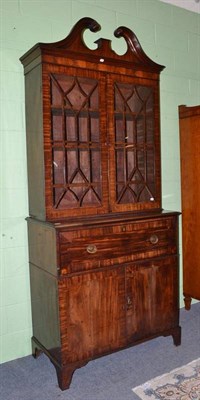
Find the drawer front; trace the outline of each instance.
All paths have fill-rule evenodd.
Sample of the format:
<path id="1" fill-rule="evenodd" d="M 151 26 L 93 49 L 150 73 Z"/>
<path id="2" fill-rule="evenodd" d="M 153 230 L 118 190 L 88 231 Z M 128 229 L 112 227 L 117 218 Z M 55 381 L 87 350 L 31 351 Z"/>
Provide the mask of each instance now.
<path id="1" fill-rule="evenodd" d="M 86 228 L 70 231 L 59 231 L 59 238 L 60 266 L 62 273 L 71 273 L 90 270 L 90 269 L 107 267 L 123 263 L 127 263 L 135 260 L 161 256 L 167 254 L 176 254 L 177 250 L 176 220 L 172 218 L 161 219 L 124 224 L 120 224 L 84 229 Z"/>

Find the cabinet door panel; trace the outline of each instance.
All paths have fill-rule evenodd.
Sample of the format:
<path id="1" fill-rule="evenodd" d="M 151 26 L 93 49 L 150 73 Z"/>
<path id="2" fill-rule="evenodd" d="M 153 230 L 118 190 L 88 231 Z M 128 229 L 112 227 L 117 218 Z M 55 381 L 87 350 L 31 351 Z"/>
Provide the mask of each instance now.
<path id="1" fill-rule="evenodd" d="M 60 303 L 61 301 L 60 311 L 62 332 L 61 336 L 63 352 L 64 362 L 75 362 L 79 360 L 86 360 L 111 351 L 124 345 L 125 331 L 124 289 L 124 269 L 120 268 L 111 271 L 86 274 L 72 277 L 60 284 Z"/>
<path id="2" fill-rule="evenodd" d="M 159 208 L 160 204 L 160 164 L 159 159 L 160 155 L 159 144 L 158 96 L 158 89 L 153 81 L 147 85 L 144 80 L 120 76 L 108 78 L 108 86 L 113 95 L 109 104 L 110 108 L 110 113 L 114 116 L 110 120 L 110 125 L 109 129 L 111 147 L 110 145 L 111 169 L 110 173 L 111 179 L 111 196 L 112 210 L 117 211 L 138 210 L 142 209 Z"/>
<path id="3" fill-rule="evenodd" d="M 144 263 L 138 263 L 131 267 L 127 267 L 126 272 L 127 319 L 127 334 L 130 341 L 137 339 L 144 338 L 172 328 L 177 325 L 178 317 L 178 264 L 176 255 Z"/>
<path id="4" fill-rule="evenodd" d="M 107 183 L 107 151 L 105 135 L 106 135 L 106 112 L 101 105 L 101 101 L 105 105 L 105 74 L 91 71 L 89 77 L 87 72 L 80 69 L 48 66 L 44 74 L 44 87 L 45 99 L 44 104 L 46 121 L 50 121 L 45 126 L 45 130 L 44 134 L 46 154 L 46 193 L 48 200 L 48 211 L 49 217 L 55 217 L 104 213 L 108 210 Z"/>

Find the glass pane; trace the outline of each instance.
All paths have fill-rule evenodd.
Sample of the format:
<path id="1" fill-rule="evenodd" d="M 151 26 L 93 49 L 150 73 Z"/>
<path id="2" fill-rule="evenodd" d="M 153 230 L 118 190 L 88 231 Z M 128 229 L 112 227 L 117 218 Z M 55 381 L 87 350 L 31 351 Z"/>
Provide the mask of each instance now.
<path id="1" fill-rule="evenodd" d="M 90 156 L 91 158 L 91 165 L 92 179 L 91 179 L 94 183 L 102 181 L 101 180 L 101 154 L 99 150 L 97 149 L 93 149 Z"/>
<path id="2" fill-rule="evenodd" d="M 115 85 L 115 138 L 116 144 L 115 148 L 116 170 L 116 200 L 118 204 L 126 204 L 136 202 L 150 201 L 150 198 L 154 196 L 155 185 L 154 181 L 155 177 L 154 165 L 155 161 L 154 146 L 154 124 L 153 101 L 153 91 L 151 87 L 142 86 L 118 82 Z"/>
<path id="3" fill-rule="evenodd" d="M 62 209 L 68 208 L 69 206 L 75 208 L 73 207 L 77 207 L 77 199 L 75 194 L 72 190 L 68 189 L 55 188 L 54 191 L 54 196 L 55 208 Z"/>
<path id="4" fill-rule="evenodd" d="M 101 191 L 101 160 L 99 124 L 99 114 L 98 110 L 99 104 L 99 89 L 97 80 L 83 77 L 70 76 L 55 74 L 51 75 L 52 137 L 53 141 L 62 141 L 62 149 L 54 142 L 53 157 L 53 174 L 54 196 L 54 204 L 55 208 L 61 209 L 73 207 L 100 206 L 102 194 Z"/>
<path id="5" fill-rule="evenodd" d="M 149 184 L 152 183 L 150 184 L 154 183 L 154 173 L 155 175 L 154 167 L 155 169 L 154 164 L 154 151 L 153 149 L 149 149 L 147 152 L 147 180 Z"/>
<path id="6" fill-rule="evenodd" d="M 56 141 L 56 140 L 58 141 L 63 140 L 63 136 L 62 121 L 62 114 L 56 113 L 58 114 L 52 113 L 52 139 Z"/>
<path id="7" fill-rule="evenodd" d="M 116 142 L 124 142 L 125 135 L 124 128 L 124 122 L 121 116 L 116 115 L 115 120 L 115 132 Z"/>
<path id="8" fill-rule="evenodd" d="M 91 188 L 86 192 L 82 198 L 82 204 L 85 205 L 89 205 L 93 204 L 94 205 L 98 205 L 100 204 L 100 200 L 98 192 L 96 189 L 96 186 L 95 188 Z"/>
<path id="9" fill-rule="evenodd" d="M 154 120 L 153 103 L 153 96 L 149 96 L 149 97 L 146 104 L 146 134 L 147 142 L 153 144 L 154 144 Z"/>
<path id="10" fill-rule="evenodd" d="M 83 142 L 87 142 L 88 140 L 89 127 L 88 126 L 89 120 L 88 115 L 85 117 L 84 117 L 80 115 L 78 119 L 78 121 L 79 127 L 78 125 L 79 133 L 79 141 Z"/>
<path id="11" fill-rule="evenodd" d="M 90 154 L 88 150 L 81 150 L 79 154 L 80 160 L 80 170 L 83 174 L 85 178 L 85 180 L 90 181 L 90 177 L 92 169 L 91 167 L 90 169 Z"/>
<path id="12" fill-rule="evenodd" d="M 100 140 L 99 124 L 99 120 L 98 116 L 91 116 L 90 121 L 91 137 L 91 141 L 95 143 L 99 142 Z"/>
<path id="13" fill-rule="evenodd" d="M 136 131 L 137 139 L 137 143 L 145 143 L 145 116 L 141 114 L 136 118 Z"/>
<path id="14" fill-rule="evenodd" d="M 139 151 L 138 149 L 137 154 L 137 165 L 138 171 L 139 171 L 141 175 L 141 179 L 145 179 L 143 180 L 146 181 L 146 152 L 142 151 Z"/>
<path id="15" fill-rule="evenodd" d="M 143 105 L 143 103 L 138 95 L 138 94 L 135 87 L 133 85 L 132 90 L 130 97 L 127 99 L 127 103 L 130 112 L 133 112 L 137 114 L 137 113 L 141 112 L 141 109 Z M 127 110 L 128 112 L 128 109 Z"/>
<path id="16" fill-rule="evenodd" d="M 67 111 L 66 116 L 66 125 L 65 130 L 66 128 L 65 139 L 67 141 L 76 141 L 76 128 L 75 117 L 69 113 Z"/>
<path id="17" fill-rule="evenodd" d="M 65 163 L 65 157 L 63 149 L 53 149 L 53 169 L 54 183 L 56 184 L 60 183 L 64 183 L 64 175 L 65 167 L 64 169 Z"/>
<path id="18" fill-rule="evenodd" d="M 89 104 L 91 109 L 94 110 L 98 110 L 99 108 L 99 101 L 98 90 L 98 86 L 96 86 L 95 90 L 94 88 L 92 94 L 90 96 L 90 102 Z"/>
<path id="19" fill-rule="evenodd" d="M 56 105 L 61 106 L 63 102 L 63 99 L 62 92 L 59 87 L 54 81 L 52 81 L 51 92 L 51 101 L 52 105 Z"/>
<path id="20" fill-rule="evenodd" d="M 130 116 L 126 118 L 126 135 L 125 140 L 126 138 L 127 143 L 135 143 L 136 141 L 136 127 L 135 118 L 134 120 L 133 116 Z"/>
<path id="21" fill-rule="evenodd" d="M 124 154 L 124 150 L 122 149 L 118 149 L 116 152 L 116 174 L 117 182 L 124 182 L 126 181 L 125 172 L 126 174 L 126 169 L 124 167 L 125 163 Z"/>
<path id="22" fill-rule="evenodd" d="M 134 173 L 135 169 L 135 154 L 132 150 L 128 150 L 126 154 L 127 154 L 127 166 L 128 178 L 129 180 L 133 178 L 132 177 Z"/>

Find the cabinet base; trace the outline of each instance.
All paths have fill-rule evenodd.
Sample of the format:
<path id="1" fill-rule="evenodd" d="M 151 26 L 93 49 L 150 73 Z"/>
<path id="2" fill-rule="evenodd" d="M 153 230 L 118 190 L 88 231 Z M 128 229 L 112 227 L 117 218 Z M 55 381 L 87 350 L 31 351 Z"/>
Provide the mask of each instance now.
<path id="1" fill-rule="evenodd" d="M 63 365 L 57 361 L 47 349 L 34 337 L 32 337 L 32 354 L 35 359 L 37 359 L 43 352 L 48 357 L 54 366 L 55 367 L 57 376 L 58 384 L 61 390 L 65 390 L 68 389 L 71 383 L 72 377 L 75 370 L 84 366 L 88 363 L 89 360 L 75 363 L 67 365 Z"/>
<path id="2" fill-rule="evenodd" d="M 74 373 L 76 369 L 80 368 L 87 364 L 91 360 L 87 360 L 71 364 L 65 365 L 60 364 L 44 346 L 34 337 L 32 337 L 32 354 L 36 359 L 41 353 L 45 353 L 53 364 L 56 370 L 58 384 L 61 390 L 65 390 L 69 388 Z M 145 340 L 149 340 L 161 336 L 172 336 L 173 340 L 175 346 L 179 346 L 181 343 L 181 326 L 176 327 L 164 332 L 146 339 L 133 343 L 125 347 L 124 348 L 131 347 L 135 345 L 139 344 L 145 341 Z M 117 349 L 115 351 L 123 350 L 123 348 Z M 102 354 L 103 357 L 107 354 Z"/>
<path id="3" fill-rule="evenodd" d="M 75 371 L 77 369 L 87 364 L 87 362 L 83 362 L 85 363 L 81 363 L 74 365 L 63 366 L 59 367 L 55 365 L 56 372 L 57 376 L 58 384 L 61 390 L 65 390 L 68 389 L 71 383 L 72 378 Z"/>

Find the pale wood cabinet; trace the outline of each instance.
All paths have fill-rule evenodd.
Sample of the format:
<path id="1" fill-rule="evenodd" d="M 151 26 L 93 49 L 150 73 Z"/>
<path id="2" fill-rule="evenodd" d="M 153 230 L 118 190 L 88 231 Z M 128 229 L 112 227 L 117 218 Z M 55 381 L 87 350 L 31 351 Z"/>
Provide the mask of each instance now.
<path id="1" fill-rule="evenodd" d="M 183 252 L 183 290 L 185 305 L 186 309 L 190 309 L 192 298 L 200 301 L 200 248 L 199 244 L 200 230 L 200 186 L 199 182 L 200 170 L 200 164 L 199 160 L 200 156 L 200 105 L 191 107 L 184 106 L 179 106 L 180 145 L 181 171 L 181 184 L 182 206 L 182 230 Z"/>
<path id="2" fill-rule="evenodd" d="M 160 335 L 172 335 L 176 345 L 180 344 L 181 332 L 179 324 L 178 231 L 178 212 L 162 211 L 161 198 L 160 141 L 159 112 L 159 74 L 164 67 L 155 63 L 146 56 L 133 32 L 122 26 L 115 31 L 115 37 L 124 37 L 127 43 L 127 51 L 122 57 L 113 51 L 109 40 L 99 38 L 96 50 L 91 50 L 83 43 L 83 32 L 87 28 L 94 32 L 101 29 L 97 22 L 89 18 L 83 18 L 75 26 L 67 38 L 59 42 L 50 44 L 39 43 L 21 58 L 25 72 L 27 143 L 29 190 L 29 213 L 28 223 L 33 327 L 33 355 L 43 350 L 54 364 L 61 389 L 69 387 L 74 370 L 94 358 Z"/>

